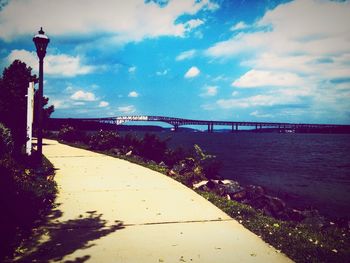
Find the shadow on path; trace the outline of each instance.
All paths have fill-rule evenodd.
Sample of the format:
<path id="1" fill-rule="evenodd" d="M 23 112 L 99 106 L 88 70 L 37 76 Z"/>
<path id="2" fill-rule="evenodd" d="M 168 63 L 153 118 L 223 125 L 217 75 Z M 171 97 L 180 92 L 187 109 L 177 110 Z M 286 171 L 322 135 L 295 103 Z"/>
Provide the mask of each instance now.
<path id="1" fill-rule="evenodd" d="M 115 221 L 113 225 L 106 226 L 107 222 L 106 220 L 102 219 L 102 214 L 97 214 L 96 211 L 87 211 L 87 217 L 79 216 L 79 218 L 62 222 L 57 222 L 57 218 L 61 216 L 61 211 L 55 210 L 50 219 L 50 223 L 44 227 L 37 229 L 31 239 L 26 242 L 22 247 L 21 254 L 14 262 L 18 262 L 22 263 L 27 262 L 37 262 L 44 263 L 52 261 L 61 261 L 67 255 L 71 254 L 77 250 L 90 248 L 95 245 L 91 241 L 97 240 L 116 231 L 124 228 L 122 221 Z M 90 254 L 85 256 L 76 258 L 77 259 L 62 262 L 73 263 L 84 262 L 90 258 Z"/>

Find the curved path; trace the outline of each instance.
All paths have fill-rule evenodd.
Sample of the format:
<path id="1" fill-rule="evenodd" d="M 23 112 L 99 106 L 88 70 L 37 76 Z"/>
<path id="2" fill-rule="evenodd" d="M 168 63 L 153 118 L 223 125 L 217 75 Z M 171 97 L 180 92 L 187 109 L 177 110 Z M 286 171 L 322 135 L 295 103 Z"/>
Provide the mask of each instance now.
<path id="1" fill-rule="evenodd" d="M 57 169 L 55 179 L 59 186 L 56 212 L 40 235 L 34 250 L 26 260 L 36 258 L 45 262 L 188 262 L 271 262 L 293 262 L 288 258 L 277 251 L 216 207 L 193 191 L 164 175 L 126 161 L 60 144 L 51 140 L 45 140 L 44 153 Z"/>

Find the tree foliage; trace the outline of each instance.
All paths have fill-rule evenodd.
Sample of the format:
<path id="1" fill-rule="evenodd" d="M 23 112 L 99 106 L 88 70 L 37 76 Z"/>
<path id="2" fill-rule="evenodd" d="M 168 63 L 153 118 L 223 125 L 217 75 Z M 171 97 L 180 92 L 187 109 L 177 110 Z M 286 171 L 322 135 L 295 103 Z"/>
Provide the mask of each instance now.
<path id="1" fill-rule="evenodd" d="M 31 68 L 26 66 L 26 64 L 16 59 L 10 66 L 4 69 L 2 77 L 0 81 L 0 122 L 4 123 L 11 131 L 13 136 L 15 151 L 19 152 L 21 147 L 26 141 L 26 97 L 28 84 L 32 79 Z"/>
<path id="2" fill-rule="evenodd" d="M 4 69 L 2 77 L 0 79 L 0 121 L 11 130 L 14 142 L 14 152 L 18 154 L 20 153 L 21 149 L 27 140 L 26 135 L 27 98 L 26 97 L 29 82 L 36 78 L 31 72 L 33 70 L 20 60 L 15 60 L 10 66 Z M 44 118 L 49 116 L 54 110 L 54 106 L 49 106 L 44 113 Z M 43 105 L 48 104 L 48 98 L 44 98 Z M 35 98 L 37 98 L 36 94 Z"/>
<path id="3" fill-rule="evenodd" d="M 48 123 L 47 121 L 50 117 L 51 115 L 54 111 L 54 105 L 52 105 L 48 106 L 49 98 L 44 96 L 43 97 L 42 103 L 43 113 L 43 127 L 45 128 L 47 123 Z M 39 106 L 38 103 L 39 99 L 38 92 L 35 92 L 34 97 L 34 110 L 37 111 Z M 36 114 L 34 114 L 33 127 L 35 129 L 37 128 L 38 122 L 36 116 L 39 116 Z"/>

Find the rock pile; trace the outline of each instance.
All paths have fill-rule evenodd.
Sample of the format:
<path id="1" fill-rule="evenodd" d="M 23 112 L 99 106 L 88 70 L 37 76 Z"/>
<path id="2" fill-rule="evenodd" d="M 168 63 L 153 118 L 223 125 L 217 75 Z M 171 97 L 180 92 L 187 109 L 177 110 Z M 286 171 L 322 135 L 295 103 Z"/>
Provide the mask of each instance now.
<path id="1" fill-rule="evenodd" d="M 278 219 L 286 220 L 290 220 L 299 222 L 304 221 L 310 219 L 310 211 L 302 211 L 294 209 L 287 207 L 286 203 L 282 200 L 280 198 L 268 195 L 263 187 L 259 186 L 251 185 L 244 187 L 240 186 L 238 182 L 231 180 L 209 180 L 207 181 L 202 181 L 198 183 L 193 185 L 193 189 L 196 189 L 209 192 L 212 192 L 221 196 L 225 197 L 230 200 L 234 200 L 244 204 L 247 204 L 258 210 L 262 211 L 266 215 L 271 216 Z M 313 211 L 313 214 L 318 214 L 317 211 Z"/>

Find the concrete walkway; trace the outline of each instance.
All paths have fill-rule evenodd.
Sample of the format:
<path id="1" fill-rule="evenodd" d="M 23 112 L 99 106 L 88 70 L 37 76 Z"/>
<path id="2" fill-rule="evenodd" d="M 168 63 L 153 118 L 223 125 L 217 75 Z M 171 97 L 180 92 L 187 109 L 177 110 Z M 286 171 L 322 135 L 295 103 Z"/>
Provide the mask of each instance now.
<path id="1" fill-rule="evenodd" d="M 38 237 L 33 249 L 22 261 L 32 261 L 37 259 L 41 262 L 189 262 L 223 262 L 293 262 L 285 256 L 281 254 L 209 202 L 186 187 L 164 175 L 126 161 L 60 144 L 51 140 L 45 140 L 44 153 L 57 169 L 55 178 L 59 186 L 56 212 L 44 229 L 38 230 Z"/>

